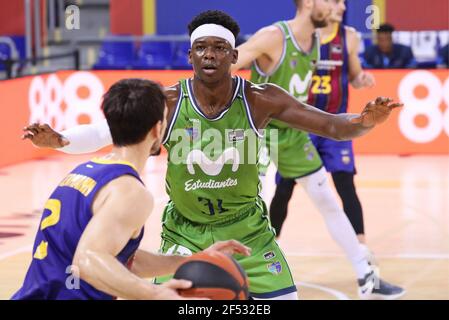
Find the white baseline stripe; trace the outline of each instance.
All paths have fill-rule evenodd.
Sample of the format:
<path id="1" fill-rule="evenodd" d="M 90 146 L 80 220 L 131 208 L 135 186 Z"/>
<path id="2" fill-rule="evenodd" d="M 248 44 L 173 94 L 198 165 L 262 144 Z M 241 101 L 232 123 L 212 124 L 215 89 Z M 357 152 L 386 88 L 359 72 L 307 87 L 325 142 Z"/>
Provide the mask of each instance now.
<path id="1" fill-rule="evenodd" d="M 398 254 L 386 254 L 382 255 L 376 254 L 373 256 L 380 258 L 406 259 L 440 259 L 442 260 L 449 259 L 449 254 L 439 254 L 417 253 L 409 253 L 411 254 L 403 253 Z M 346 258 L 346 256 L 342 254 L 322 253 L 315 254 L 311 253 L 304 253 L 290 252 L 284 251 L 286 256 L 301 257 L 339 257 Z M 282 248 L 282 244 L 281 245 Z"/>

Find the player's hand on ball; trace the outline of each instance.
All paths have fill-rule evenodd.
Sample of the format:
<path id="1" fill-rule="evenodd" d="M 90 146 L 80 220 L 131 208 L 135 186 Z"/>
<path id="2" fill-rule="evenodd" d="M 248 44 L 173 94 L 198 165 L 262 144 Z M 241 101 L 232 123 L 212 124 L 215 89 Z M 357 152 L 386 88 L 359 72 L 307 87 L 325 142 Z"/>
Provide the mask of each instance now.
<path id="1" fill-rule="evenodd" d="M 231 255 L 234 254 L 240 254 L 245 256 L 249 256 L 251 253 L 251 249 L 248 247 L 235 240 L 229 240 L 225 241 L 220 241 L 215 243 L 203 251 L 209 252 L 212 251 L 218 251 L 222 253 Z"/>
<path id="2" fill-rule="evenodd" d="M 188 289 L 192 287 L 192 282 L 187 280 L 172 279 L 164 283 L 157 287 L 158 292 L 155 298 L 157 300 L 210 300 L 206 298 L 189 297 L 189 298 L 182 297 L 177 290 L 183 290 Z"/>
<path id="3" fill-rule="evenodd" d="M 358 123 L 367 128 L 372 127 L 385 121 L 388 117 L 393 109 L 404 106 L 402 103 L 393 103 L 393 99 L 383 97 L 379 97 L 374 101 L 368 103 L 362 112 L 359 117 L 356 117 L 350 120 L 353 123 Z"/>
<path id="4" fill-rule="evenodd" d="M 24 133 L 22 136 L 22 140 L 28 139 L 32 142 L 34 146 L 42 148 L 51 148 L 55 149 L 64 147 L 70 143 L 66 138 L 57 132 L 52 129 L 48 124 L 43 124 L 35 123 L 23 128 Z"/>

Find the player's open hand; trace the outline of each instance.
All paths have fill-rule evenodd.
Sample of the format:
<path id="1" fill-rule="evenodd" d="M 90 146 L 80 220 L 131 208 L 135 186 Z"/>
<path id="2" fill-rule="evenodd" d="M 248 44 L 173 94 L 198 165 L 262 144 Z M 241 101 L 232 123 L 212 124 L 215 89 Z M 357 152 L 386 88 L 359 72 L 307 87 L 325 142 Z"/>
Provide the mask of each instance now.
<path id="1" fill-rule="evenodd" d="M 385 121 L 391 113 L 393 109 L 403 106 L 403 103 L 393 103 L 393 99 L 383 97 L 379 97 L 374 101 L 368 103 L 362 112 L 359 117 L 356 117 L 350 120 L 353 123 L 358 123 L 367 128 L 372 127 Z"/>
<path id="2" fill-rule="evenodd" d="M 31 140 L 34 146 L 42 148 L 51 148 L 55 149 L 64 147 L 70 143 L 66 138 L 57 132 L 52 129 L 48 124 L 43 124 L 35 123 L 23 128 L 24 133 L 22 137 L 23 140 L 27 139 Z"/>
<path id="3" fill-rule="evenodd" d="M 249 256 L 251 253 L 251 249 L 248 247 L 235 240 L 228 240 L 226 241 L 220 241 L 215 243 L 206 249 L 205 252 L 216 251 L 218 251 L 222 253 L 231 255 L 234 254 L 240 254 L 245 256 Z"/>

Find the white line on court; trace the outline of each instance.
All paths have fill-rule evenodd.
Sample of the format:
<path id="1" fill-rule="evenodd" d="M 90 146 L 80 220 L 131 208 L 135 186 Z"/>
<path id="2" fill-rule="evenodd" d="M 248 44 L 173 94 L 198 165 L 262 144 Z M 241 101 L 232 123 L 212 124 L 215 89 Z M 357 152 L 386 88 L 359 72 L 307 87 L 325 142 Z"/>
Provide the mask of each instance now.
<path id="1" fill-rule="evenodd" d="M 449 254 L 439 254 L 417 253 L 402 253 L 398 254 L 375 254 L 374 256 L 377 258 L 383 258 L 387 259 L 391 258 L 396 259 L 431 259 L 444 260 L 449 259 Z M 292 252 L 284 251 L 286 256 L 299 257 L 337 257 L 346 258 L 346 256 L 342 254 L 326 253 L 304 253 Z"/>
<path id="2" fill-rule="evenodd" d="M 0 254 L 0 260 L 3 260 L 12 256 L 14 256 L 18 254 L 23 253 L 28 251 L 31 255 L 32 245 L 26 245 L 28 246 L 21 247 L 17 249 L 7 252 Z"/>
<path id="3" fill-rule="evenodd" d="M 334 289 L 319 285 L 305 282 L 296 282 L 295 285 L 305 287 L 316 289 L 330 294 L 334 296 L 339 300 L 351 300 L 347 295 L 340 291 Z"/>

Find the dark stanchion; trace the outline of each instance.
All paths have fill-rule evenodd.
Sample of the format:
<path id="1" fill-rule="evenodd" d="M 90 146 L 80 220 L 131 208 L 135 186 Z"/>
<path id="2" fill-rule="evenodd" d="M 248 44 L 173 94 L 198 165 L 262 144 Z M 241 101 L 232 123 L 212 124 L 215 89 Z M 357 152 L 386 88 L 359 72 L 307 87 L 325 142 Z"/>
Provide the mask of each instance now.
<path id="1" fill-rule="evenodd" d="M 73 54 L 74 54 L 74 60 L 75 68 L 76 70 L 80 70 L 80 51 L 77 49 L 76 49 Z"/>
<path id="2" fill-rule="evenodd" d="M 74 61 L 74 70 L 80 70 L 80 53 L 78 49 L 71 52 L 46 56 L 27 58 L 29 59 L 0 59 L 0 63 L 4 64 L 6 72 L 7 79 L 13 78 L 13 67 L 15 64 L 24 65 L 30 62 L 34 66 L 40 61 L 60 59 L 60 58 L 73 57 Z"/>
<path id="3" fill-rule="evenodd" d="M 0 63 L 1 63 L 5 66 L 5 70 L 7 79 L 11 79 L 12 77 L 12 68 L 14 64 L 14 61 L 10 59 L 6 59 L 4 60 L 0 59 Z"/>

